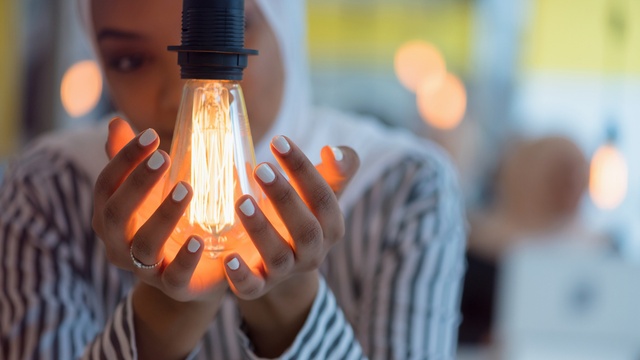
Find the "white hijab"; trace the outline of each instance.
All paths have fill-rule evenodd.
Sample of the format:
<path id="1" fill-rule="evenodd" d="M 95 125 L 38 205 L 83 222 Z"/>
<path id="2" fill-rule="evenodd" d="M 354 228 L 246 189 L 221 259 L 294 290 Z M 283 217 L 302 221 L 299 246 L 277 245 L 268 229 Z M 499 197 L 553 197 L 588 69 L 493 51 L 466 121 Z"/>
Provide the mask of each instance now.
<path id="1" fill-rule="evenodd" d="M 334 110 L 313 108 L 311 100 L 310 75 L 307 56 L 306 7 L 305 0 L 256 0 L 257 4 L 265 16 L 275 33 L 279 43 L 285 70 L 285 82 L 283 98 L 280 109 L 274 124 L 261 141 L 255 144 L 257 162 L 267 161 L 277 164 L 270 150 L 270 139 L 276 135 L 285 135 L 291 138 L 307 155 L 313 163 L 320 163 L 320 149 L 326 145 L 347 145 L 355 149 L 361 159 L 361 167 L 344 192 L 340 200 L 343 211 L 347 211 L 384 172 L 409 153 L 421 154 L 432 159 L 441 157 L 441 151 L 426 141 L 419 139 L 405 131 L 391 130 L 379 124 L 374 119 L 365 119 Z M 85 23 L 91 29 L 90 4 L 92 0 L 79 0 Z"/>

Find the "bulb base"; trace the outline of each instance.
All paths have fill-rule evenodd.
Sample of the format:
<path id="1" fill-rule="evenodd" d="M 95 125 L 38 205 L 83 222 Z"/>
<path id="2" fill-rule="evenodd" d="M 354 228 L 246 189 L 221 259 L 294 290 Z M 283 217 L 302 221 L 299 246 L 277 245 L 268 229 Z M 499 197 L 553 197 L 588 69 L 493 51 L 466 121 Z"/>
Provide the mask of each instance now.
<path id="1" fill-rule="evenodd" d="M 248 63 L 248 56 L 259 54 L 256 50 L 244 49 L 245 28 L 244 9 L 244 0 L 183 0 L 182 30 L 182 44 L 178 46 L 169 46 L 168 50 L 178 52 L 178 63 L 181 67 L 181 78 L 188 79 L 232 80 L 237 81 L 242 80 L 243 72 Z"/>

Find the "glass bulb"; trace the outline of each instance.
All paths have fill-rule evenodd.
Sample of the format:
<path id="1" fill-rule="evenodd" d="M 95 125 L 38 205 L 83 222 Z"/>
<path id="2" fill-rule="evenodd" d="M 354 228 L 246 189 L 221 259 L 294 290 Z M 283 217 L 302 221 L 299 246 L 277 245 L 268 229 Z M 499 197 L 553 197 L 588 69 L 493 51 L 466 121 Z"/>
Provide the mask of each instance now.
<path id="1" fill-rule="evenodd" d="M 235 212 L 235 201 L 244 194 L 252 195 L 259 203 L 262 198 L 260 189 L 251 174 L 255 166 L 255 155 L 242 90 L 236 81 L 204 80 L 189 80 L 185 85 L 174 133 L 170 155 L 172 159 L 172 165 L 164 193 L 166 197 L 178 181 L 188 182 L 193 190 L 193 196 L 188 207 L 177 226 L 172 238 L 181 245 L 190 235 L 199 235 L 205 241 L 205 253 L 214 259 L 222 252 L 232 250 L 249 239 Z"/>

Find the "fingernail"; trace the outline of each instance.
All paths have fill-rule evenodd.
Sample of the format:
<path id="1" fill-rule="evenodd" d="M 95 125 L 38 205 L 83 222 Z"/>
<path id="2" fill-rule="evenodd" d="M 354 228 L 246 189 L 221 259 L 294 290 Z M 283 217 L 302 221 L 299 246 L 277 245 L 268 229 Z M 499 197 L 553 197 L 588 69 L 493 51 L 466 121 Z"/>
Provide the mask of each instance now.
<path id="1" fill-rule="evenodd" d="M 262 164 L 257 168 L 256 173 L 257 175 L 262 182 L 266 184 L 272 183 L 275 180 L 276 176 L 274 172 L 269 165 L 265 164 Z"/>
<path id="2" fill-rule="evenodd" d="M 153 153 L 147 164 L 150 169 L 152 170 L 156 170 L 158 169 L 164 164 L 165 160 L 162 154 L 157 151 Z"/>
<path id="3" fill-rule="evenodd" d="M 331 151 L 333 152 L 334 158 L 337 162 L 342 161 L 344 156 L 342 151 L 337 147 L 331 147 Z"/>
<path id="4" fill-rule="evenodd" d="M 235 270 L 239 269 L 240 265 L 240 264 L 237 258 L 234 258 L 228 262 L 227 261 L 227 265 L 229 268 L 230 269 L 235 271 Z"/>
<path id="5" fill-rule="evenodd" d="M 252 201 L 250 199 L 246 199 L 239 207 L 242 213 L 247 216 L 253 216 L 255 212 L 255 208 Z"/>
<path id="6" fill-rule="evenodd" d="M 172 194 L 172 199 L 176 202 L 180 202 L 185 198 L 188 193 L 187 189 L 182 183 L 178 183 L 178 184 L 175 188 Z"/>
<path id="7" fill-rule="evenodd" d="M 199 249 L 201 245 L 199 241 L 197 239 L 193 238 L 192 237 L 189 241 L 187 248 L 188 251 L 193 254 L 194 253 L 196 253 Z"/>
<path id="8" fill-rule="evenodd" d="M 139 143 L 144 147 L 145 147 L 151 144 L 157 139 L 157 135 L 154 130 L 150 129 L 148 129 L 143 132 L 139 138 Z"/>
<path id="9" fill-rule="evenodd" d="M 291 148 L 289 143 L 285 137 L 278 135 L 280 136 L 275 136 L 272 141 L 272 143 L 276 150 L 281 154 L 285 154 L 289 152 Z"/>

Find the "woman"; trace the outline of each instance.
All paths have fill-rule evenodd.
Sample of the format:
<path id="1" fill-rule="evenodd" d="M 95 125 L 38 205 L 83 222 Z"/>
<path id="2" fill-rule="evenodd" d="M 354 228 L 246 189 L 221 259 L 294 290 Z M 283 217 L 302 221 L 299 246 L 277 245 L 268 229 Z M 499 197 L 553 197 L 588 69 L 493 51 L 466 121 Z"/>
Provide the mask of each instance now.
<path id="1" fill-rule="evenodd" d="M 147 222 L 137 223 L 136 210 L 144 205 L 144 196 L 171 165 L 166 152 L 170 144 L 182 86 L 175 57 L 165 46 L 179 43 L 181 3 L 174 0 L 84 0 L 87 22 L 116 107 L 129 123 L 116 119 L 107 126 L 49 137 L 28 150 L 12 168 L 2 188 L 0 203 L 6 211 L 1 215 L 0 329 L 3 358 L 214 358 L 273 357 L 297 359 L 388 358 L 454 358 L 464 246 L 463 213 L 452 169 L 437 149 L 405 133 L 390 130 L 346 114 L 311 107 L 304 44 L 304 3 L 297 0 L 246 0 L 247 48 L 260 49 L 260 56 L 252 58 L 243 82 L 258 161 L 257 179 L 274 204 L 291 233 L 292 246 L 279 236 L 247 197 L 239 199 L 236 210 L 262 257 L 260 273 L 251 269 L 240 255 L 230 254 L 221 262 L 218 279 L 198 288 L 189 282 L 202 251 L 202 239 L 190 238 L 173 262 L 163 261 L 160 249 L 191 193 L 188 183 L 179 185 Z M 348 147 L 324 147 L 328 144 L 349 144 L 358 154 Z M 330 189 L 340 193 L 340 203 Z M 282 173 L 295 185 L 296 193 Z"/>

